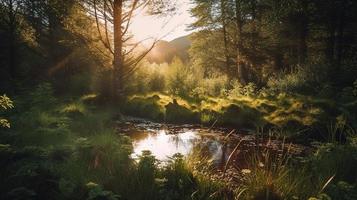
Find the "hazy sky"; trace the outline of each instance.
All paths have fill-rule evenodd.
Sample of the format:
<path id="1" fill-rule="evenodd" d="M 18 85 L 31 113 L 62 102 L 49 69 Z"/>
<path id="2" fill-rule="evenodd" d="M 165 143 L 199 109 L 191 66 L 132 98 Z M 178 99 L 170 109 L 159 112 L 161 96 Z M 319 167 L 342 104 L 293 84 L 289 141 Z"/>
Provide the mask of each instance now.
<path id="1" fill-rule="evenodd" d="M 162 17 L 153 16 L 149 16 L 142 12 L 137 13 L 131 24 L 131 31 L 134 35 L 134 38 L 139 41 L 146 39 L 151 37 L 157 39 L 162 39 L 170 41 L 171 40 L 184 35 L 186 35 L 191 31 L 187 31 L 187 25 L 191 23 L 193 19 L 190 15 L 189 10 L 191 6 L 190 0 L 177 0 L 178 4 L 177 9 L 177 14 L 172 16 Z"/>

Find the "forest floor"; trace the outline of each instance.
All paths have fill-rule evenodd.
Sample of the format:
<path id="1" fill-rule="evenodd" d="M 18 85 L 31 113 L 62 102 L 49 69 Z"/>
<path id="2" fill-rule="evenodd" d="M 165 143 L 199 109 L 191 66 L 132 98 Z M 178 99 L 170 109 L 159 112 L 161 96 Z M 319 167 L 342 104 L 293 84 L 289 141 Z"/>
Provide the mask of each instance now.
<path id="1" fill-rule="evenodd" d="M 43 85 L 28 93 L 14 98 L 14 109 L 7 111 L 5 117 L 11 122 L 11 129 L 2 129 L 0 149 L 0 163 L 2 167 L 0 174 L 0 199 L 54 199 L 90 199 L 102 198 L 107 199 L 143 199 L 147 198 L 154 199 L 232 199 L 233 197 L 245 199 L 259 199 L 269 193 L 270 199 L 307 199 L 311 197 L 318 199 L 356 199 L 357 173 L 355 169 L 357 165 L 357 147 L 356 132 L 344 122 L 344 118 L 337 115 L 344 109 L 350 109 L 357 104 L 337 104 L 332 101 L 298 96 L 284 95 L 260 97 L 243 97 L 227 99 L 207 97 L 196 100 L 189 100 L 162 94 L 137 95 L 130 97 L 124 107 L 104 106 L 98 104 L 97 95 L 93 94 L 76 97 L 59 98 L 54 96 L 49 85 Z M 234 162 L 230 164 L 225 173 L 218 173 L 212 170 L 211 159 L 198 153 L 188 157 L 173 155 L 166 166 L 161 166 L 150 152 L 143 152 L 138 160 L 131 159 L 133 145 L 130 138 L 118 132 L 115 128 L 123 114 L 129 114 L 158 121 L 174 123 L 197 123 L 209 127 L 213 125 L 256 130 L 271 136 L 280 138 L 289 137 L 296 142 L 300 138 L 314 148 L 312 152 L 302 157 L 293 155 L 284 150 L 277 154 L 267 150 L 247 154 L 247 166 L 234 168 Z M 327 129 L 320 129 L 318 140 L 313 138 L 317 135 L 303 134 L 306 128 L 316 131 L 316 127 L 331 116 L 337 118 L 336 124 Z"/>

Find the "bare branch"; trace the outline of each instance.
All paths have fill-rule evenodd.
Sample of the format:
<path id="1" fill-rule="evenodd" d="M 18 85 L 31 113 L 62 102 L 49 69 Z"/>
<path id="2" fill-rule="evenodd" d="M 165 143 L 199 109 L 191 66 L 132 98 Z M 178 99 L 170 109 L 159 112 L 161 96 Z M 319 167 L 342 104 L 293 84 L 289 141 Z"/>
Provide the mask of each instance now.
<path id="1" fill-rule="evenodd" d="M 129 63 L 126 64 L 131 68 L 124 74 L 122 74 L 122 78 L 127 78 L 138 69 L 139 66 L 138 65 L 146 56 L 154 47 L 158 41 L 155 41 L 148 50 L 147 50 L 139 56 Z"/>
<path id="2" fill-rule="evenodd" d="M 114 52 L 112 48 L 111 47 L 109 39 L 108 28 L 108 24 L 106 11 L 107 3 L 105 3 L 104 8 L 104 15 L 105 21 L 104 19 L 105 24 L 105 28 L 106 40 L 109 50 L 113 55 L 114 53 Z"/>
<path id="3" fill-rule="evenodd" d="M 97 31 L 99 35 L 99 37 L 104 46 L 113 54 L 114 54 L 114 51 L 111 49 L 108 37 L 108 34 L 107 37 L 107 41 L 108 42 L 104 41 L 100 28 L 100 25 L 98 17 L 97 6 L 96 1 L 98 0 L 93 0 L 94 14 L 95 19 L 96 23 Z M 106 33 L 107 35 L 107 25 L 105 28 Z M 107 24 L 107 20 L 105 20 L 105 25 Z"/>
<path id="4" fill-rule="evenodd" d="M 126 25 L 122 33 L 122 36 L 126 34 L 129 28 L 129 27 L 133 13 L 136 8 L 137 4 L 139 1 L 140 0 L 134 0 L 134 3 L 133 1 L 132 6 L 128 14 Z"/>

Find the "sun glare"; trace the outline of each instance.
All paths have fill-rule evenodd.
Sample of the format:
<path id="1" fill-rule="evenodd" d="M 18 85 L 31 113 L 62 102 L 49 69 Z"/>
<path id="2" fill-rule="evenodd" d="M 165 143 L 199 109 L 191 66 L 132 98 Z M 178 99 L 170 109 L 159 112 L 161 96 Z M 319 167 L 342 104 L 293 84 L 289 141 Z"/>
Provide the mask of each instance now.
<path id="1" fill-rule="evenodd" d="M 189 11 L 191 5 L 189 0 L 178 0 L 178 5 L 177 11 L 175 15 L 159 16 L 151 16 L 146 14 L 145 10 L 138 10 L 135 14 L 135 16 L 132 21 L 131 27 L 131 31 L 134 36 L 134 39 L 138 41 L 144 41 L 144 44 L 149 44 L 151 41 L 160 39 L 167 40 L 171 40 L 178 37 L 189 34 L 190 30 L 187 30 L 187 25 L 192 23 L 192 18 Z"/>

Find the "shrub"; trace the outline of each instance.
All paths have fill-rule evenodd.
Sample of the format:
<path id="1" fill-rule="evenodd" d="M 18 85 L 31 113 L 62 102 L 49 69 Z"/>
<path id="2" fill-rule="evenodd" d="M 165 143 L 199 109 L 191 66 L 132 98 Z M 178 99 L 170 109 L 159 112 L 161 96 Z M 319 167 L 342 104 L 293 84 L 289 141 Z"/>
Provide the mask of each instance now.
<path id="1" fill-rule="evenodd" d="M 94 113 L 90 112 L 89 112 L 85 115 L 77 115 L 77 118 L 73 120 L 71 124 L 70 125 L 71 130 L 81 136 L 85 136 L 92 135 L 102 132 L 101 131 L 107 129 L 105 128 L 111 125 L 111 123 L 112 113 L 108 111 L 98 111 Z"/>
<path id="2" fill-rule="evenodd" d="M 135 115 L 133 116 L 148 118 L 154 120 L 163 120 L 165 115 L 165 113 L 164 109 L 159 103 L 160 97 L 156 95 L 152 95 L 154 96 L 142 97 L 134 97 L 128 100 L 125 106 L 124 108 L 123 106 L 123 111 L 128 114 Z"/>
<path id="3" fill-rule="evenodd" d="M 356 186 L 355 186 L 343 181 L 340 181 L 335 184 L 331 184 L 327 189 L 326 193 L 330 196 L 331 199 L 346 200 L 352 200 L 357 199 L 357 190 Z"/>
<path id="4" fill-rule="evenodd" d="M 189 96 L 192 97 L 195 102 L 199 102 L 204 99 L 205 99 L 207 94 L 205 88 L 201 87 L 197 87 L 195 88 L 190 92 Z"/>
<path id="5" fill-rule="evenodd" d="M 37 110 L 31 107 L 30 110 L 23 111 L 13 122 L 14 126 L 11 132 L 15 132 L 17 136 L 13 139 L 17 144 L 21 145 L 25 144 L 30 145 L 55 145 L 65 141 L 69 138 L 69 134 L 70 132 L 69 127 L 70 119 L 60 114 L 55 112 L 51 112 L 47 110 Z"/>
<path id="6" fill-rule="evenodd" d="M 232 89 L 228 92 L 229 97 L 234 98 L 242 96 L 249 96 L 249 97 L 253 96 L 257 96 L 259 92 L 257 86 L 253 83 L 251 82 L 244 86 L 242 85 L 237 81 L 231 81 L 231 85 Z"/>
<path id="7" fill-rule="evenodd" d="M 156 178 L 158 175 L 158 162 L 155 158 L 151 153 L 150 151 L 143 151 L 141 156 L 139 156 L 139 161 L 137 164 L 137 169 L 135 174 L 136 178 L 135 185 L 136 188 L 140 188 L 140 192 L 135 193 L 135 191 L 132 195 L 131 198 L 136 199 L 158 199 L 159 195 L 159 186 L 157 183 Z"/>
<path id="8" fill-rule="evenodd" d="M 179 154 L 174 154 L 170 159 L 163 172 L 163 176 L 165 179 L 163 186 L 163 192 L 168 199 L 190 199 L 191 195 L 195 190 L 197 183 L 193 175 L 187 167 L 184 162 L 183 155 Z"/>
<path id="9" fill-rule="evenodd" d="M 304 94 L 305 93 L 314 94 L 314 92 L 318 92 L 321 88 L 321 84 L 326 82 L 327 75 L 327 71 L 324 66 L 308 65 L 303 67 L 299 66 L 291 69 L 289 72 L 284 71 L 278 74 L 274 77 L 272 77 L 268 80 L 267 84 L 269 88 L 276 90 L 280 92 L 286 92 L 291 93 L 295 92 Z"/>
<path id="10" fill-rule="evenodd" d="M 143 61 L 133 75 L 128 82 L 128 88 L 129 94 L 143 94 L 151 92 L 158 92 L 156 91 L 165 92 L 167 89 L 167 83 L 169 78 L 168 74 L 169 68 L 167 64 L 151 64 L 147 62 Z"/>
<path id="11" fill-rule="evenodd" d="M 120 195 L 117 195 L 110 191 L 107 191 L 102 188 L 103 187 L 99 185 L 91 182 L 90 182 L 86 184 L 87 188 L 89 189 L 88 196 L 87 200 L 118 200 L 120 199 Z"/>
<path id="12" fill-rule="evenodd" d="M 168 91 L 172 94 L 174 94 L 182 97 L 186 97 L 195 86 L 194 81 L 194 76 L 191 72 L 189 68 L 183 64 L 181 60 L 177 58 L 175 58 L 170 66 L 170 68 L 168 72 Z"/>
<path id="13" fill-rule="evenodd" d="M 133 168 L 133 161 L 130 157 L 131 151 L 132 151 L 130 141 L 127 137 L 114 134 L 111 130 L 104 130 L 101 132 L 87 138 L 78 138 L 75 143 L 74 151 L 71 155 L 70 158 L 59 164 L 58 172 L 67 184 L 74 185 L 73 192 L 74 192 L 82 186 L 91 181 L 103 185 L 105 189 L 116 193 L 125 195 L 126 190 L 130 188 L 129 178 L 132 174 Z M 123 180 L 128 180 L 127 182 L 123 182 Z M 78 194 L 72 193 L 71 195 L 76 195 Z"/>
<path id="14" fill-rule="evenodd" d="M 213 74 L 209 77 L 207 77 L 203 79 L 203 86 L 201 87 L 205 88 L 207 94 L 211 96 L 217 96 L 221 95 L 222 90 L 227 88 L 228 86 L 228 77 L 224 75 L 214 74 Z"/>
<path id="15" fill-rule="evenodd" d="M 30 105 L 33 106 L 34 110 L 36 108 L 40 108 L 45 109 L 52 108 L 57 104 L 57 100 L 54 96 L 54 91 L 52 85 L 49 83 L 43 83 L 39 85 L 32 91 L 31 91 L 29 95 L 31 103 Z"/>
<path id="16" fill-rule="evenodd" d="M 156 72 L 156 73 L 154 72 L 151 76 L 148 82 L 149 89 L 151 89 L 148 91 L 157 92 L 164 92 L 166 88 L 166 83 L 165 76 L 163 74 Z"/>
<path id="17" fill-rule="evenodd" d="M 199 121 L 199 114 L 195 112 L 194 112 L 187 108 L 183 106 L 178 104 L 176 101 L 176 99 L 172 100 L 175 102 L 171 103 L 171 101 L 169 104 L 165 106 L 166 110 L 166 115 L 165 113 L 166 119 L 165 117 L 166 121 L 171 122 L 178 122 L 180 123 L 185 122 L 194 123 Z"/>
<path id="18" fill-rule="evenodd" d="M 357 148 L 352 145 L 337 145 L 330 143 L 318 145 L 318 149 L 314 155 L 309 158 L 309 165 L 313 175 L 315 176 L 315 180 L 317 180 L 335 175 L 335 180 L 338 181 L 342 180 L 346 181 L 350 183 L 355 183 L 357 180 L 357 173 L 355 167 L 357 164 Z"/>
<path id="19" fill-rule="evenodd" d="M 241 127 L 247 127 L 254 128 L 257 126 L 262 126 L 265 122 L 265 121 L 262 117 L 261 113 L 255 109 L 247 106 L 245 105 L 240 105 L 232 104 L 222 109 L 223 111 L 221 118 L 221 123 L 228 125 L 236 126 Z"/>

